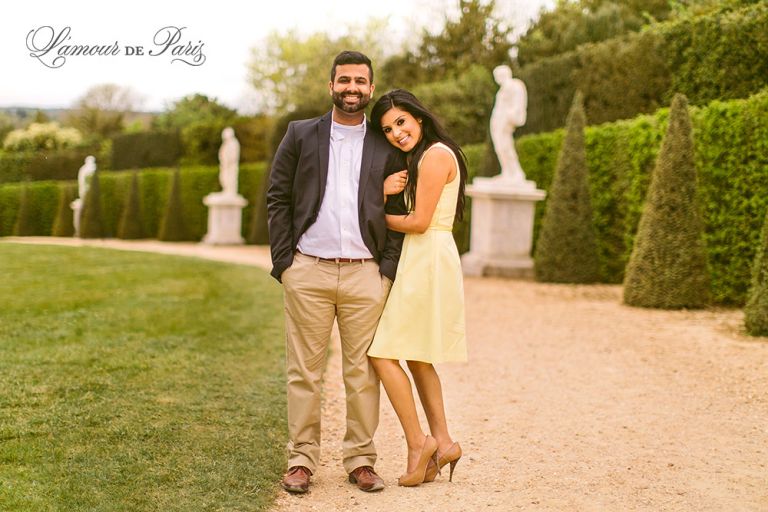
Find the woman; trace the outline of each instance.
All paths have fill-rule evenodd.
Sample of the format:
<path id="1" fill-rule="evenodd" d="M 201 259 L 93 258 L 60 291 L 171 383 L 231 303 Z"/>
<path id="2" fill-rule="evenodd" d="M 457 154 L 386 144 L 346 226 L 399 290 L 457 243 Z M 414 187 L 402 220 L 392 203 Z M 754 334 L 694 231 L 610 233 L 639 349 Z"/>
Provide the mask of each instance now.
<path id="1" fill-rule="evenodd" d="M 393 90 L 379 99 L 370 113 L 372 125 L 381 127 L 388 141 L 406 154 L 407 170 L 390 176 L 385 183 L 385 194 L 394 194 L 404 189 L 408 215 L 386 215 L 387 227 L 405 234 L 397 275 L 368 354 L 382 382 L 404 430 L 408 449 L 407 471 L 397 480 L 400 486 L 413 486 L 434 480 L 441 467 L 450 464 L 450 480 L 462 453 L 460 445 L 454 442 L 448 431 L 440 381 L 433 364 L 450 361 L 466 361 L 466 350 L 462 275 L 459 254 L 452 236 L 452 222 L 462 218 L 467 171 L 463 153 L 430 112 L 410 93 L 404 90 Z M 427 436 L 421 429 L 409 378 L 400 365 L 399 360 L 406 360 L 425 410 L 431 434 Z"/>

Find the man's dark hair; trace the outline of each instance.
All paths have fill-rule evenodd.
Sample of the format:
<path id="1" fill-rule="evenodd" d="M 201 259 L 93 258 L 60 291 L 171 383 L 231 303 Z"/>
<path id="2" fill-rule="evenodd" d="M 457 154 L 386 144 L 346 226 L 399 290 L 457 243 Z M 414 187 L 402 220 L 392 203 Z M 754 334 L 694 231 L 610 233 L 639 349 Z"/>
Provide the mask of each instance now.
<path id="1" fill-rule="evenodd" d="M 331 71 L 331 82 L 335 81 L 336 72 L 336 68 L 338 65 L 357 64 L 366 64 L 369 70 L 369 82 L 373 84 L 373 71 L 371 61 L 367 56 L 360 52 L 354 51 L 342 51 L 334 59 Z"/>

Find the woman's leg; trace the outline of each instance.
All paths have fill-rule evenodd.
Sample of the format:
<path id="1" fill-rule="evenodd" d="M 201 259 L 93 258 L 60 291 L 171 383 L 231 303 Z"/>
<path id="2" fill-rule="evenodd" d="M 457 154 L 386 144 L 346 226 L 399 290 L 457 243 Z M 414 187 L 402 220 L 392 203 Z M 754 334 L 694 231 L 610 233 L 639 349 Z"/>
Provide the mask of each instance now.
<path id="1" fill-rule="evenodd" d="M 412 472 L 417 465 L 426 437 L 420 425 L 416 409 L 410 380 L 397 360 L 370 357 L 372 364 L 383 384 L 386 392 L 402 426 L 408 447 L 408 456 L 407 473 Z"/>
<path id="2" fill-rule="evenodd" d="M 441 384 L 438 374 L 432 364 L 416 361 L 407 361 L 408 366 L 414 378 L 414 381 L 430 427 L 431 434 L 438 442 L 438 453 L 443 454 L 453 445 L 453 441 L 448 431 Z"/>

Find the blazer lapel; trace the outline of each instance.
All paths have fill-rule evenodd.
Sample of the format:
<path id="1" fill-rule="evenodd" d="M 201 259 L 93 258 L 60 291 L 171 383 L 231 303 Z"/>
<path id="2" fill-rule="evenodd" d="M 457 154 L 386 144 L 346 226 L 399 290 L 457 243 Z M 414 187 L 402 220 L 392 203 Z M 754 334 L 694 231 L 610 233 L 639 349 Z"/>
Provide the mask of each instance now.
<path id="1" fill-rule="evenodd" d="M 329 162 L 330 142 L 331 118 L 331 111 L 320 118 L 317 131 L 318 137 L 317 145 L 318 149 L 319 181 L 319 196 L 321 200 L 324 196 L 326 186 Z"/>
<path id="2" fill-rule="evenodd" d="M 363 212 L 363 200 L 367 182 L 371 173 L 371 168 L 375 151 L 375 136 L 372 127 L 369 122 L 366 126 L 366 131 L 363 148 L 358 193 L 358 211 Z"/>

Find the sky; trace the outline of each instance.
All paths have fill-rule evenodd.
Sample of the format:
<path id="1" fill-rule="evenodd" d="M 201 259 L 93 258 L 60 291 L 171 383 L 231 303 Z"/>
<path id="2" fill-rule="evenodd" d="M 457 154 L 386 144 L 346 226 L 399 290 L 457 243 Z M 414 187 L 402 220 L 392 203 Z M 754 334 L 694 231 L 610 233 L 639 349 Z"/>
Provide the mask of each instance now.
<path id="1" fill-rule="evenodd" d="M 386 49 L 396 54 L 403 46 L 413 46 L 419 39 L 421 28 L 438 29 L 447 15 L 455 15 L 457 0 L 382 0 L 353 2 L 336 0 L 281 0 L 277 2 L 247 2 L 231 0 L 196 2 L 173 0 L 134 0 L 130 2 L 110 2 L 87 0 L 40 0 L 35 2 L 15 2 L 0 19 L 0 53 L 3 63 L 0 84 L 0 106 L 19 106 L 49 108 L 68 108 L 92 86 L 105 83 L 114 83 L 132 88 L 142 99 L 141 110 L 159 111 L 185 95 L 198 92 L 216 98 L 223 103 L 244 113 L 251 113 L 257 104 L 253 90 L 248 84 L 247 64 L 252 52 L 264 47 L 265 38 L 273 31 L 306 34 L 325 32 L 332 36 L 347 33 L 351 27 L 362 27 L 369 18 L 387 19 Z M 544 7 L 551 7 L 555 0 L 497 0 L 497 13 L 519 30 Z M 86 56 L 70 55 L 58 60 L 57 51 L 66 45 L 100 46 L 115 54 Z M 136 55 L 137 47 L 143 48 L 143 55 Z"/>

